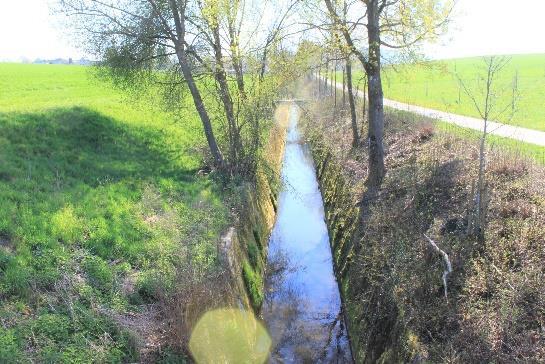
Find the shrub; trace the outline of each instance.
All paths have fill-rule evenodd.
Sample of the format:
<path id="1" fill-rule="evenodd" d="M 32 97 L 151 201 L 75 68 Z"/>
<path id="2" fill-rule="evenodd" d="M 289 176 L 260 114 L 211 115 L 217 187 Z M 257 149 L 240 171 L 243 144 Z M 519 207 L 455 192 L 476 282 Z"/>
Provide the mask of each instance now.
<path id="1" fill-rule="evenodd" d="M 21 359 L 22 354 L 20 348 L 19 341 L 15 334 L 15 331 L 12 329 L 5 329 L 0 326 L 0 363 L 16 362 Z"/>
<path id="2" fill-rule="evenodd" d="M 41 315 L 31 324 L 32 328 L 32 332 L 36 335 L 49 339 L 57 343 L 63 343 L 68 341 L 70 337 L 70 323 L 69 318 L 65 316 L 60 314 L 55 314 L 47 313 Z"/>
<path id="3" fill-rule="evenodd" d="M 83 266 L 90 282 L 92 286 L 104 292 L 112 291 L 113 286 L 114 277 L 110 267 L 104 260 L 99 257 L 95 256 L 91 256 L 84 259 Z"/>
<path id="4" fill-rule="evenodd" d="M 142 272 L 139 276 L 136 283 L 136 290 L 143 300 L 148 303 L 154 302 L 166 295 L 172 294 L 175 287 L 176 275 L 175 268 L 169 263 L 160 261 L 156 263 L 154 269 Z M 189 273 L 194 275 L 194 272 Z M 130 299 L 135 299 L 135 296 Z"/>
<path id="5" fill-rule="evenodd" d="M 28 292 L 29 286 L 29 282 L 31 275 L 31 269 L 19 262 L 19 260 L 11 258 L 4 259 L 5 267 L 0 270 L 3 273 L 0 277 L 0 290 L 4 294 L 20 296 L 25 296 Z"/>

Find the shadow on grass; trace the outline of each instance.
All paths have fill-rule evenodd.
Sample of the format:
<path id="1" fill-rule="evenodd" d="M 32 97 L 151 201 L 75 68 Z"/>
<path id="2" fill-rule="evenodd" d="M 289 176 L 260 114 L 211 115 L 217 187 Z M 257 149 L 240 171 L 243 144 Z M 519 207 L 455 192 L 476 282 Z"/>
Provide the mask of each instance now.
<path id="1" fill-rule="evenodd" d="M 157 204 L 168 203 L 172 199 L 190 204 L 204 190 L 214 186 L 210 179 L 197 177 L 198 158 L 189 150 L 198 144 L 182 133 L 180 139 L 156 126 L 130 125 L 87 108 L 74 107 L 57 109 L 36 113 L 0 113 L 0 233 L 0 237 L 9 243 L 10 251 L 39 246 L 59 247 L 58 242 L 68 244 L 85 242 L 85 246 L 95 253 L 107 259 L 122 255 L 129 257 L 135 262 L 140 259 L 147 240 L 146 230 L 138 218 L 143 193 L 149 185 L 156 194 Z"/>
<path id="2" fill-rule="evenodd" d="M 175 154 L 181 151 L 169 150 L 169 146 L 164 145 L 165 132 L 149 127 L 131 127 L 95 111 L 80 107 L 54 109 L 39 113 L 0 113 L 0 132 L 3 148 L 0 152 L 0 158 L 7 167 L 0 176 L 0 181 L 23 177 L 28 179 L 37 178 L 61 178 L 70 183 L 83 182 L 91 186 L 127 178 L 146 180 L 150 178 L 162 177 L 191 182 L 197 170 L 193 168 L 184 168 Z"/>

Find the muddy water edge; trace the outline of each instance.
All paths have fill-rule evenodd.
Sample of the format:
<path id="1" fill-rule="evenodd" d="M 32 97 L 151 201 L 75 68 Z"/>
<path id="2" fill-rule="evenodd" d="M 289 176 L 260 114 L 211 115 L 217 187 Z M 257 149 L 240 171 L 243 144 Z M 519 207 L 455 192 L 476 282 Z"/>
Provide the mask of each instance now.
<path id="1" fill-rule="evenodd" d="M 267 326 L 273 342 L 273 347 L 270 358 L 271 363 L 353 363 L 347 332 L 345 326 L 339 289 L 334 273 L 332 256 L 324 213 L 323 203 L 316 176 L 314 164 L 309 149 L 301 140 L 298 128 L 300 109 L 294 102 L 289 105 L 289 126 L 284 155 L 281 175 L 282 185 L 278 201 L 277 215 L 269 243 L 265 285 L 265 294 L 262 309 L 263 319 Z"/>

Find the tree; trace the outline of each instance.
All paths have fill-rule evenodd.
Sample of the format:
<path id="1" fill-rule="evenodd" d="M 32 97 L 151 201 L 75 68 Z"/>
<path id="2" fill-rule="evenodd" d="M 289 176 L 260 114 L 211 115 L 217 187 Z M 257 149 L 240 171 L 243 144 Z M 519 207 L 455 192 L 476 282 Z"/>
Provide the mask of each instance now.
<path id="1" fill-rule="evenodd" d="M 231 174 L 243 174 L 251 179 L 257 163 L 261 137 L 260 126 L 263 119 L 269 120 L 275 95 L 286 76 L 269 72 L 269 77 L 265 77 L 266 68 L 262 64 L 275 57 L 282 38 L 285 34 L 290 11 L 299 0 L 292 0 L 287 9 L 282 10 L 281 6 L 259 1 L 242 0 L 57 0 L 60 12 L 73 20 L 73 28 L 79 31 L 81 42 L 100 62 L 100 73 L 124 90 L 156 93 L 159 89 L 171 111 L 183 107 L 184 94 L 188 91 L 202 123 L 214 166 Z M 246 12 L 263 13 L 272 6 L 280 14 L 278 19 L 269 20 L 264 16 L 259 29 L 251 29 L 255 18 L 246 16 Z M 260 32 L 269 25 L 268 34 L 264 38 Z M 262 53 L 267 55 L 259 63 Z M 246 78 L 255 78 L 247 83 Z"/>
<path id="2" fill-rule="evenodd" d="M 126 89 L 158 83 L 168 90 L 179 89 L 182 84 L 187 86 L 191 94 L 193 102 L 201 121 L 214 165 L 219 168 L 224 168 L 225 161 L 216 139 L 209 113 L 195 79 L 195 65 L 200 58 L 195 45 L 191 44 L 194 39 L 194 33 L 188 20 L 195 9 L 186 0 L 151 0 L 141 1 L 119 0 L 59 0 L 59 10 L 73 19 L 89 51 L 100 59 L 104 72 L 119 86 Z"/>
<path id="3" fill-rule="evenodd" d="M 456 74 L 459 84 L 471 102 L 483 121 L 483 128 L 479 143 L 479 159 L 477 183 L 476 191 L 473 200 L 473 206 L 469 209 L 468 224 L 468 234 L 484 238 L 486 202 L 486 167 L 487 163 L 486 156 L 486 142 L 488 133 L 489 121 L 513 117 L 516 110 L 515 106 L 518 99 L 518 84 L 514 81 L 509 89 L 509 85 L 498 85 L 498 80 L 510 61 L 510 58 L 499 56 L 483 57 L 484 72 L 477 75 L 476 81 L 473 85 L 469 85 L 460 75 Z"/>
<path id="4" fill-rule="evenodd" d="M 369 114 L 368 139 L 369 151 L 369 173 L 366 183 L 370 191 L 376 191 L 380 186 L 385 174 L 383 138 L 384 128 L 384 117 L 383 94 L 381 75 L 381 46 L 402 50 L 407 50 L 425 41 L 434 39 L 447 26 L 452 7 L 452 2 L 439 0 L 358 0 L 358 5 L 362 6 L 363 16 L 351 21 L 344 21 L 339 15 L 334 0 L 324 0 L 326 6 L 335 26 L 343 36 L 349 50 L 361 63 L 367 75 L 368 82 Z M 366 45 L 367 54 L 362 51 L 360 45 L 354 35 L 358 27 L 364 27 L 367 39 Z M 364 17 L 367 23 L 362 23 Z"/>
<path id="5" fill-rule="evenodd" d="M 353 137 L 353 141 L 352 143 L 353 147 L 358 147 L 361 143 L 360 136 L 358 131 L 357 114 L 356 109 L 355 98 L 353 90 L 352 68 L 351 59 L 351 55 L 348 55 L 346 59 L 346 71 L 347 87 L 349 104 L 351 116 L 351 122 Z"/>

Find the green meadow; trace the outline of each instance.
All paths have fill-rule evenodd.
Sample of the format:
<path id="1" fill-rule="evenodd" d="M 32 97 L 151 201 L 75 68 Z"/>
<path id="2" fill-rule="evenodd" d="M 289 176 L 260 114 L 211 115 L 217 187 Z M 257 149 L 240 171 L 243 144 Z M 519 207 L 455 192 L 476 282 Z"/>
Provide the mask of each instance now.
<path id="1" fill-rule="evenodd" d="M 468 116 L 480 117 L 471 101 L 460 86 L 458 76 L 462 79 L 469 89 L 477 90 L 477 74 L 486 75 L 486 70 L 482 58 L 465 58 L 386 68 L 383 81 L 385 97 L 403 102 Z M 511 114 L 511 108 L 496 121 L 538 130 L 545 131 L 545 55 L 517 55 L 511 57 L 511 61 L 501 73 L 496 84 L 499 97 L 497 104 L 502 108 L 511 105 L 513 97 L 512 90 L 516 78 L 518 78 L 518 99 L 515 105 L 515 113 Z"/>
<path id="2" fill-rule="evenodd" d="M 229 221 L 229 210 L 223 203 L 225 196 L 212 177 L 198 172 L 203 164 L 201 151 L 205 144 L 199 121 L 190 102 L 177 119 L 143 102 L 133 102 L 90 75 L 89 68 L 76 66 L 0 64 L 0 322 L 0 362 L 133 362 L 137 360 L 133 342 L 124 327 L 104 312 L 137 314 L 140 306 L 158 301 L 158 295 L 169 291 L 174 284 L 177 264 L 190 257 L 200 271 L 212 269 L 216 266 L 216 240 Z"/>
<path id="3" fill-rule="evenodd" d="M 384 96 L 393 100 L 461 115 L 476 117 L 480 117 L 473 103 L 460 85 L 459 78 L 463 80 L 465 86 L 476 95 L 478 100 L 484 101 L 481 85 L 476 82 L 478 75 L 486 76 L 486 67 L 482 58 L 476 57 L 410 64 L 384 67 L 383 80 Z M 508 56 L 510 61 L 500 74 L 495 84 L 498 97 L 498 109 L 507 109 L 496 121 L 527 128 L 545 131 L 545 54 L 523 55 Z M 361 71 L 354 71 L 355 86 L 362 90 L 363 84 Z M 514 112 L 512 112 L 513 90 L 513 83 L 517 83 L 517 93 L 515 97 Z M 337 74 L 337 81 L 342 83 L 342 71 Z"/>

